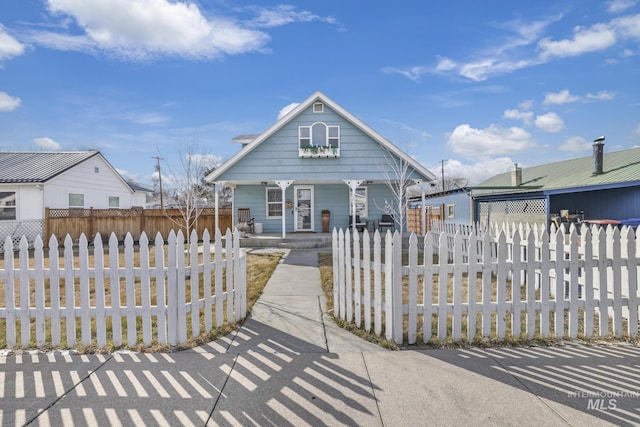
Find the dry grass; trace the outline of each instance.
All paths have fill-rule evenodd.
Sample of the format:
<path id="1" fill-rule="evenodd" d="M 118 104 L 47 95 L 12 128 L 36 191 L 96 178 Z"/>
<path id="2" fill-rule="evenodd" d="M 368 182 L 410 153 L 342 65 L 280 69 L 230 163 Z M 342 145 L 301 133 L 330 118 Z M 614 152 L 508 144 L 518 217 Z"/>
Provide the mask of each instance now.
<path id="1" fill-rule="evenodd" d="M 482 315 L 478 313 L 475 319 L 475 333 L 473 339 L 468 339 L 469 318 L 468 314 L 463 314 L 461 324 L 461 339 L 457 341 L 452 340 L 452 315 L 448 314 L 446 319 L 447 339 L 438 339 L 438 316 L 434 314 L 430 323 L 431 329 L 426 332 L 428 339 L 424 340 L 423 319 L 421 314 L 417 315 L 417 347 L 422 346 L 434 347 L 495 346 L 554 345 L 567 338 L 568 310 L 563 311 L 565 329 L 558 331 L 554 331 L 554 310 L 549 312 L 549 337 L 543 337 L 540 330 L 540 312 L 536 312 L 535 317 L 536 330 L 533 339 L 529 339 L 524 328 L 526 321 L 526 312 L 521 313 L 522 330 L 512 326 L 512 312 L 506 312 L 506 338 L 498 338 L 496 331 L 496 313 L 491 314 L 491 329 L 486 337 L 482 332 Z M 591 338 L 587 339 L 584 324 L 585 311 L 579 310 L 578 338 L 590 343 L 603 342 L 618 342 L 622 341 L 637 344 L 639 339 L 625 335 L 621 338 L 616 338 L 611 335 L 604 337 L 598 336 L 598 313 L 594 312 L 594 329 L 591 333 Z M 333 310 L 333 271 L 331 254 L 320 254 L 319 262 L 323 287 L 330 310 Z M 372 333 L 336 318 L 336 322 L 345 328 L 364 338 L 381 344 L 389 348 L 394 348 L 395 344 L 388 342 Z M 461 300 L 463 304 L 469 302 L 469 276 L 462 274 Z M 453 290 L 453 279 L 451 275 L 447 278 L 446 293 L 446 302 L 451 305 L 454 299 Z M 481 303 L 483 299 L 481 274 L 475 280 L 476 302 Z M 434 276 L 432 288 L 432 304 L 438 304 L 439 289 L 438 278 Z M 409 304 L 409 289 L 408 276 L 403 278 L 403 304 Z M 418 276 L 417 301 L 423 303 L 423 276 Z M 511 282 L 507 280 L 505 288 L 505 301 L 511 301 L 513 288 Z M 494 276 L 491 285 L 490 301 L 497 302 L 496 281 Z M 404 327 L 404 344 L 408 343 L 408 315 L 403 317 Z M 520 289 L 520 296 L 526 295 L 526 286 Z M 361 318 L 364 319 L 364 305 L 361 306 Z M 540 299 L 540 291 L 536 289 L 536 300 Z M 612 322 L 610 318 L 608 331 L 612 331 Z M 403 265 L 407 265 L 409 260 L 403 259 Z M 384 285 L 381 298 L 384 302 Z M 626 320 L 623 325 L 623 330 L 626 330 Z M 370 297 L 374 299 L 373 288 Z M 382 316 L 384 326 L 384 312 Z"/>
<path id="2" fill-rule="evenodd" d="M 247 311 L 249 311 L 262 292 L 269 278 L 279 262 L 282 254 L 247 254 Z M 215 326 L 215 307 L 212 316 L 214 326 L 212 330 L 188 341 L 178 348 L 189 348 L 221 337 L 238 327 L 241 322 L 227 323 Z M 152 334 L 154 338 L 151 346 L 143 346 L 142 319 L 139 315 L 136 319 L 137 345 L 132 348 L 139 351 L 168 351 L 169 347 L 158 343 L 155 338 L 157 336 L 156 317 L 152 317 Z M 74 347 L 83 352 L 109 352 L 117 349 L 113 340 L 113 326 L 110 319 L 107 319 L 107 332 L 108 344 L 103 348 L 99 348 L 95 342 L 88 346 L 78 344 Z M 0 319 L 0 348 L 6 347 L 6 319 Z M 47 344 L 44 349 L 53 349 L 51 335 L 51 320 L 46 318 L 46 339 Z M 66 323 L 64 317 L 61 321 L 61 344 L 58 348 L 67 348 Z M 107 277 L 104 281 L 106 306 L 111 306 L 111 283 Z M 119 285 L 121 307 L 127 303 L 125 279 L 121 279 Z M 155 305 L 157 300 L 155 278 L 151 277 L 150 282 L 150 294 L 151 304 Z M 95 306 L 96 299 L 94 279 L 89 279 L 90 306 Z M 140 305 L 142 300 L 140 280 L 136 279 L 134 303 Z M 6 287 L 3 281 L 0 277 L 0 306 L 6 306 Z M 45 306 L 50 306 L 51 298 L 49 280 L 45 278 Z M 60 283 L 60 304 L 64 306 L 65 280 L 61 276 Z M 77 306 L 80 296 L 79 278 L 74 280 L 74 292 Z M 31 320 L 32 342 L 21 347 L 36 347 L 34 330 L 35 320 Z M 20 299 L 20 287 L 16 282 L 14 305 L 18 306 Z M 121 246 L 119 253 L 119 265 L 122 269 L 125 264 L 124 250 Z M 35 299 L 34 292 L 34 280 L 30 280 L 30 299 L 32 307 Z M 191 300 L 191 286 L 188 277 L 185 288 L 187 301 Z M 123 341 L 127 334 L 127 319 L 123 317 L 122 326 Z M 150 266 L 156 265 L 154 248 L 152 246 L 149 261 Z M 80 319 L 76 320 L 76 340 L 80 340 Z M 140 256 L 136 249 L 134 253 L 134 265 L 139 266 Z M 187 320 L 187 334 L 191 336 L 191 318 L 189 313 Z M 96 335 L 95 319 L 92 319 L 91 327 L 92 337 Z M 94 266 L 94 256 L 92 252 L 88 258 L 88 266 Z M 109 268 L 109 260 L 106 254 L 109 249 L 105 248 L 104 266 Z M 60 256 L 59 266 L 63 277 L 64 271 L 62 256 Z M 202 298 L 204 294 L 202 283 L 199 283 L 199 297 Z M 76 252 L 73 265 L 78 268 L 79 260 Z M 29 259 L 29 267 L 33 268 L 34 260 L 32 255 Z M 20 335 L 20 322 L 18 321 L 16 327 L 17 334 Z M 204 320 L 200 321 L 200 329 L 205 330 Z M 0 258 L 0 269 L 4 269 L 4 260 Z M 44 266 L 49 268 L 49 259 L 44 259 Z M 223 315 L 226 319 L 226 302 Z M 224 274 L 222 283 L 227 282 Z M 198 260 L 202 263 L 202 253 Z M 204 313 L 201 308 L 201 320 Z M 14 268 L 18 268 L 16 260 Z M 167 264 L 166 254 L 164 263 Z M 212 288 L 214 281 L 212 277 Z"/>

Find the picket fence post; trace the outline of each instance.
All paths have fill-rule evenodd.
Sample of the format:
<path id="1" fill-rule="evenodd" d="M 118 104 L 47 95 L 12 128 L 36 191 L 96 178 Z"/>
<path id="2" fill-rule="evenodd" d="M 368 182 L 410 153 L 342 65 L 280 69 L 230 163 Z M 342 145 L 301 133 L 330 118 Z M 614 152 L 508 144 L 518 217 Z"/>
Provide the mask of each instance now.
<path id="1" fill-rule="evenodd" d="M 59 264 L 58 243 L 58 239 L 52 235 L 49 240 L 49 273 L 51 312 L 51 316 L 50 317 L 52 346 L 57 347 L 61 341 L 60 310 L 60 273 Z M 9 328 L 9 324 L 7 322 L 7 328 Z M 5 266 L 7 265 L 5 261 Z"/>
<path id="2" fill-rule="evenodd" d="M 102 238 L 98 231 L 94 239 L 94 256 L 95 288 L 96 314 L 96 342 L 99 347 L 106 347 L 106 308 L 104 278 L 104 263 Z"/>
<path id="3" fill-rule="evenodd" d="M 152 318 L 150 287 L 151 287 L 150 274 L 149 252 L 148 239 L 146 233 L 143 231 L 140 236 L 139 241 L 140 284 L 141 302 L 142 331 L 143 335 L 143 344 L 147 346 L 151 345 L 152 337 L 151 316 Z"/>

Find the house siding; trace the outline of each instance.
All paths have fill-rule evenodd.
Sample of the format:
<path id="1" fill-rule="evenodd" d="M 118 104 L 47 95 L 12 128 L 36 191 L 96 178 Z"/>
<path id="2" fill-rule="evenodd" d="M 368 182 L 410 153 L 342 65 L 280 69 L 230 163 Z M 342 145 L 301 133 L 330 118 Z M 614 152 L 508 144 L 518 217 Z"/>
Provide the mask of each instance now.
<path id="1" fill-rule="evenodd" d="M 471 210 L 471 196 L 466 192 L 462 191 L 435 197 L 429 197 L 425 199 L 425 206 L 430 207 L 444 207 L 443 216 L 443 221 L 446 223 L 453 223 L 469 225 L 473 220 Z M 454 216 L 449 218 L 448 214 L 448 205 L 454 205 Z"/>
<path id="2" fill-rule="evenodd" d="M 267 140 L 245 156 L 232 168 L 216 179 L 220 181 L 264 181 L 266 176 L 273 180 L 301 180 L 311 182 L 330 178 L 380 180 L 385 179 L 384 170 L 391 176 L 395 175 L 389 167 L 390 154 L 374 140 L 325 105 L 324 113 L 313 113 L 311 108 L 306 109 L 276 132 Z M 340 158 L 298 158 L 298 126 L 308 126 L 316 122 L 322 122 L 329 126 L 340 125 Z"/>
<path id="3" fill-rule="evenodd" d="M 45 183 L 44 207 L 53 208 L 68 208 L 68 193 L 75 193 L 84 194 L 84 208 L 109 209 L 108 200 L 109 195 L 119 197 L 120 208 L 127 209 L 131 207 L 133 197 L 130 188 L 115 174 L 107 163 L 97 155 L 83 162 Z M 94 172 L 97 166 L 99 173 Z"/>
<path id="4" fill-rule="evenodd" d="M 43 202 L 43 191 L 33 184 L 2 184 L 0 187 L 0 192 L 16 192 L 16 221 L 33 220 L 39 220 L 43 218 L 43 213 L 44 209 Z"/>
<path id="5" fill-rule="evenodd" d="M 567 209 L 571 211 L 583 211 L 585 219 L 617 219 L 640 218 L 640 187 L 626 187 L 624 188 L 590 191 L 554 195 L 550 196 L 550 213 L 558 213 L 562 209 Z"/>
<path id="6" fill-rule="evenodd" d="M 322 233 L 322 210 L 330 210 L 330 231 L 334 228 L 347 228 L 349 223 L 349 187 L 345 184 L 319 184 L 313 185 L 314 193 L 313 219 L 314 217 L 313 231 Z M 237 215 L 237 208 L 250 208 L 255 221 L 263 224 L 263 233 L 281 233 L 282 218 L 266 218 L 266 188 L 279 188 L 272 185 L 265 186 L 259 185 L 246 185 L 241 187 L 241 191 L 236 191 L 234 215 Z M 385 200 L 393 204 L 393 197 L 389 188 L 383 184 L 367 184 L 368 190 L 367 207 L 369 220 L 375 221 L 379 220 L 383 212 Z M 294 183 L 285 190 L 285 200 L 292 201 L 292 209 L 286 209 L 286 232 L 294 232 Z"/>

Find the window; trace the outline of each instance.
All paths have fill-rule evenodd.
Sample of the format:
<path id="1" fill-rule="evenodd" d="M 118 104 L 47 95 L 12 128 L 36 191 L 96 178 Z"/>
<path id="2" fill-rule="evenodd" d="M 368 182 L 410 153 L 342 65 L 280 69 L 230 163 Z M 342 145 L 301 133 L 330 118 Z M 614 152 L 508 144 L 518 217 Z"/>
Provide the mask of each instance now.
<path id="1" fill-rule="evenodd" d="M 299 127 L 299 144 L 300 148 L 309 147 L 311 146 L 311 128 L 307 126 L 303 126 Z"/>
<path id="2" fill-rule="evenodd" d="M 109 196 L 108 198 L 108 202 L 109 208 L 119 208 L 119 197 L 117 196 Z"/>
<path id="3" fill-rule="evenodd" d="M 94 173 L 99 173 L 99 167 L 95 166 L 97 167 L 94 167 Z"/>
<path id="4" fill-rule="evenodd" d="M 447 205 L 447 217 L 450 218 L 454 218 L 455 216 L 455 206 L 454 204 L 451 204 Z"/>
<path id="5" fill-rule="evenodd" d="M 17 220 L 16 207 L 16 192 L 0 192 L 0 220 Z"/>
<path id="6" fill-rule="evenodd" d="M 367 187 L 357 187 L 355 193 L 355 198 L 356 214 L 364 218 L 368 217 L 368 210 Z M 351 204 L 351 200 L 349 201 L 350 209 L 350 216 L 352 213 Z"/>
<path id="7" fill-rule="evenodd" d="M 70 193 L 69 194 L 69 208 L 84 208 L 84 194 Z"/>
<path id="8" fill-rule="evenodd" d="M 300 148 L 315 146 L 323 146 L 335 148 L 339 148 L 340 140 L 340 130 L 339 126 L 328 126 L 320 121 L 310 126 L 299 126 L 299 144 Z"/>
<path id="9" fill-rule="evenodd" d="M 317 102 L 313 104 L 313 112 L 316 113 L 322 113 L 324 108 L 324 106 L 322 102 Z"/>
<path id="10" fill-rule="evenodd" d="M 282 218 L 282 192 L 280 188 L 274 188 L 266 188 L 267 212 L 267 218 Z"/>
<path id="11" fill-rule="evenodd" d="M 334 148 L 339 148 L 340 130 L 339 126 L 328 126 L 328 145 Z"/>

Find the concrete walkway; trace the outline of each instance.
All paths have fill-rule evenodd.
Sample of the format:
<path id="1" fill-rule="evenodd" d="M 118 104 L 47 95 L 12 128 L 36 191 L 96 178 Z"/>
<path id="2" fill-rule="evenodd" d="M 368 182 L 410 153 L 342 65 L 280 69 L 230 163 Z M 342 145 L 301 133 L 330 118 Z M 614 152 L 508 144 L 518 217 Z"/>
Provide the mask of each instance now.
<path id="1" fill-rule="evenodd" d="M 273 426 L 334 425 L 393 426 L 416 425 L 516 425 L 520 426 L 595 425 L 639 425 L 640 417 L 640 348 L 629 346 L 591 347 L 572 343 L 559 348 L 514 348 L 386 351 L 338 328 L 326 314 L 317 261 L 317 250 L 293 250 L 277 268 L 243 328 L 224 338 L 187 351 L 164 354 L 123 352 L 107 355 L 72 355 L 60 352 L 0 355 L 0 425 L 84 426 L 154 425 L 256 425 Z"/>

